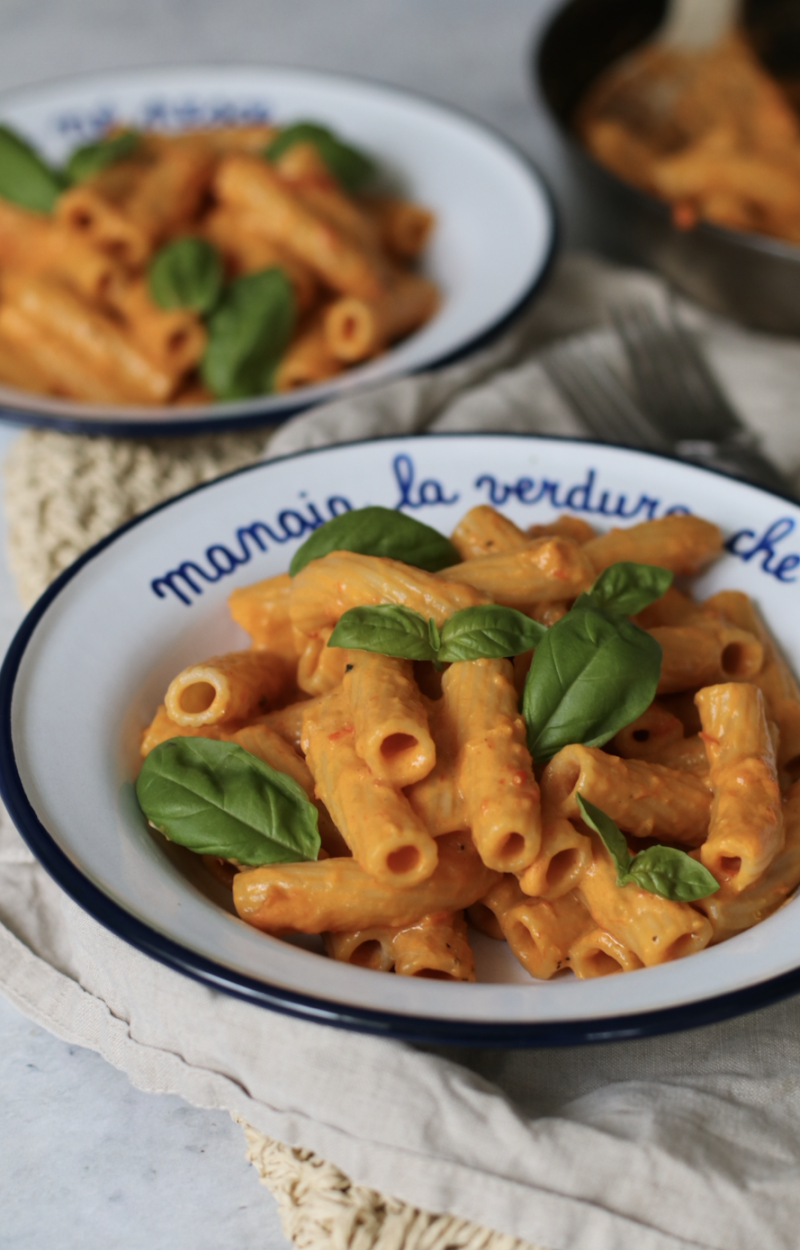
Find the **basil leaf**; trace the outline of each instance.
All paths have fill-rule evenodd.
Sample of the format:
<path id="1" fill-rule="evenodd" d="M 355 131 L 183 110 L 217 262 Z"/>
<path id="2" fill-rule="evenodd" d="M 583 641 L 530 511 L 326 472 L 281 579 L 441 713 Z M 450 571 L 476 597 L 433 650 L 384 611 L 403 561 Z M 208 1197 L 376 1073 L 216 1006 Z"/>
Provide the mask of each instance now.
<path id="1" fill-rule="evenodd" d="M 133 154 L 140 144 L 141 138 L 138 132 L 131 130 L 125 130 L 112 136 L 81 146 L 72 152 L 65 166 L 65 173 L 70 183 L 79 183 L 93 176 L 109 166 Z"/>
<path id="2" fill-rule="evenodd" d="M 440 651 L 442 644 L 442 634 L 438 627 L 434 618 L 428 618 L 428 635 L 430 646 L 438 660 Z"/>
<path id="3" fill-rule="evenodd" d="M 450 541 L 436 530 L 403 513 L 379 506 L 370 506 L 345 513 L 318 527 L 295 553 L 289 568 L 290 575 L 295 576 L 312 560 L 320 558 L 333 551 L 349 551 L 399 560 L 412 566 L 435 572 L 458 563 L 461 559 L 457 550 Z"/>
<path id="4" fill-rule="evenodd" d="M 548 760 L 567 744 L 576 743 L 602 747 L 617 731 L 640 715 L 654 699 L 661 669 L 661 647 L 655 639 L 628 620 L 590 607 L 574 608 L 546 631 L 535 652 L 523 692 L 522 709 L 528 728 L 528 743 L 535 762 Z"/>
<path id="5" fill-rule="evenodd" d="M 496 658 L 514 656 L 537 646 L 546 631 L 546 627 L 514 609 L 498 605 L 483 605 L 456 611 L 445 623 L 441 632 L 441 646 L 438 657 L 441 662 L 463 661 L 481 658 Z"/>
<path id="6" fill-rule="evenodd" d="M 664 594 L 674 580 L 672 571 L 656 566 L 631 562 L 618 562 L 611 565 L 602 572 L 586 595 L 582 595 L 575 606 L 582 607 L 587 605 L 587 601 L 595 608 L 624 616 L 634 615 Z"/>
<path id="7" fill-rule="evenodd" d="M 375 176 L 376 167 L 373 161 L 362 152 L 345 143 L 327 128 L 312 122 L 299 122 L 283 129 L 265 150 L 266 159 L 274 162 L 289 149 L 299 143 L 308 143 L 313 145 L 330 172 L 348 193 L 358 191 Z"/>
<path id="8" fill-rule="evenodd" d="M 148 274 L 148 288 L 153 301 L 162 309 L 185 308 L 201 314 L 210 312 L 218 302 L 223 284 L 223 264 L 219 252 L 210 242 L 199 238 L 185 237 L 166 244 L 157 252 L 150 263 Z"/>
<path id="9" fill-rule="evenodd" d="M 0 124 L 0 197 L 27 209 L 43 213 L 51 212 L 58 196 L 64 188 L 59 174 L 48 166 L 30 144 L 8 127 Z"/>
<path id="10" fill-rule="evenodd" d="M 234 400 L 266 393 L 272 389 L 275 369 L 291 338 L 295 319 L 295 300 L 291 285 L 281 268 L 273 267 L 237 279 L 230 284 L 208 322 L 208 342 L 201 366 L 201 378 L 220 400 Z"/>
<path id="11" fill-rule="evenodd" d="M 653 846 L 631 857 L 624 837 L 615 822 L 603 811 L 578 794 L 576 798 L 584 820 L 600 837 L 613 860 L 617 873 L 617 886 L 632 884 L 646 891 L 676 902 L 691 902 L 708 896 L 719 889 L 719 883 L 704 866 L 679 849 L 658 845 Z"/>
<path id="12" fill-rule="evenodd" d="M 625 838 L 612 818 L 578 793 L 576 799 L 584 821 L 597 833 L 611 856 L 617 870 L 617 884 L 622 885 L 629 872 L 631 857 Z"/>
<path id="13" fill-rule="evenodd" d="M 673 901 L 690 902 L 709 896 L 720 888 L 719 884 L 706 867 L 679 849 L 657 845 L 638 853 L 632 860 L 627 879 L 642 889 Z"/>
<path id="14" fill-rule="evenodd" d="M 369 651 L 400 658 L 437 661 L 437 653 L 431 642 L 428 621 L 418 613 L 401 605 L 383 604 L 374 606 L 361 606 L 350 609 L 341 616 L 328 642 L 328 647 L 342 647 Z"/>
<path id="15" fill-rule="evenodd" d="M 198 853 L 219 856 L 249 865 L 316 860 L 320 846 L 317 810 L 299 785 L 235 743 L 199 738 L 175 738 L 159 744 L 146 758 L 136 783 L 137 798 L 146 818 L 169 839 Z"/>

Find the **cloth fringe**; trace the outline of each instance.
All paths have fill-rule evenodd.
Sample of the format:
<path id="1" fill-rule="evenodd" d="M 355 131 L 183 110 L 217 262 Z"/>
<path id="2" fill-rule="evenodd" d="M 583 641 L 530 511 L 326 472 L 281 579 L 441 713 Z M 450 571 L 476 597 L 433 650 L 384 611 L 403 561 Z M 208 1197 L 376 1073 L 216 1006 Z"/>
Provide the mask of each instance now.
<path id="1" fill-rule="evenodd" d="M 307 1150 L 288 1147 L 268 1137 L 237 1116 L 247 1139 L 246 1157 L 258 1172 L 261 1182 L 274 1194 L 285 1234 L 301 1250 L 540 1250 L 544 1249 L 456 1217 L 426 1212 L 367 1188 L 355 1185 L 336 1167 Z"/>

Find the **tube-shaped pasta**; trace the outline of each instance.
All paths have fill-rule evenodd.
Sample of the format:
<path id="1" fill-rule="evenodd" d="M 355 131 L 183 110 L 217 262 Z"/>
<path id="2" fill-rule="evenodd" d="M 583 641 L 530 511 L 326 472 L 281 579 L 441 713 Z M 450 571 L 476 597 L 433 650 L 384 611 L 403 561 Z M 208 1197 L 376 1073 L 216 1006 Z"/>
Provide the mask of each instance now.
<path id="1" fill-rule="evenodd" d="M 204 726 L 180 725 L 169 716 L 165 704 L 160 704 L 152 721 L 142 732 L 141 753 L 143 759 L 157 746 L 163 742 L 176 737 L 201 737 L 221 740 L 226 736 L 225 731 L 229 733 L 237 731 L 241 726 L 241 722 L 228 722 L 225 727 L 212 725 Z"/>
<path id="2" fill-rule="evenodd" d="M 93 301 L 102 300 L 121 273 L 121 268 L 114 259 L 92 247 L 89 243 L 50 218 L 26 210 L 0 199 L 0 265 L 5 269 L 23 271 L 30 275 L 50 272 L 65 280 L 85 297 Z"/>
<path id="3" fill-rule="evenodd" d="M 410 785 L 430 773 L 436 761 L 436 749 L 429 729 L 427 713 L 413 677 L 412 661 L 364 651 L 348 651 L 347 670 L 343 679 L 343 694 L 349 705 L 354 724 L 356 753 L 368 766 L 373 775 L 400 788 Z"/>
<path id="4" fill-rule="evenodd" d="M 616 871 L 610 856 L 597 837 L 593 836 L 594 853 L 592 863 L 577 886 L 577 892 L 591 914 L 597 927 L 606 931 L 648 967 L 680 958 L 703 949 L 711 941 L 712 929 L 709 921 L 690 905 L 665 899 L 630 884 L 621 887 L 616 885 Z"/>
<path id="5" fill-rule="evenodd" d="M 263 724 L 277 732 L 298 751 L 302 751 L 302 728 L 303 718 L 307 710 L 318 703 L 322 696 L 293 703 L 280 709 L 266 713 L 251 722 Z"/>
<path id="6" fill-rule="evenodd" d="M 710 621 L 722 619 L 720 614 L 706 611 L 687 595 L 671 584 L 661 596 L 638 613 L 634 619 L 643 628 L 650 629 L 661 626 L 708 625 Z"/>
<path id="7" fill-rule="evenodd" d="M 27 355 L 24 346 L 21 351 L 15 343 L 13 335 L 7 337 L 3 324 L 2 309 L 0 309 L 0 383 L 46 395 L 51 391 L 51 385 L 45 375 Z"/>
<path id="8" fill-rule="evenodd" d="M 783 817 L 785 829 L 785 846 L 776 856 L 760 878 L 739 892 L 731 890 L 727 882 L 718 892 L 698 901 L 695 905 L 708 917 L 713 928 L 715 942 L 722 941 L 760 922 L 779 908 L 800 885 L 800 782 L 795 782 L 788 791 L 783 802 Z"/>
<path id="9" fill-rule="evenodd" d="M 695 847 L 702 842 L 708 829 L 711 805 L 711 793 L 702 778 L 640 760 L 624 760 L 597 749 L 575 744 L 565 747 L 552 758 L 542 777 L 542 794 L 546 805 L 563 816 L 580 819 L 581 815 L 577 800 L 578 793 L 605 812 L 625 831 L 639 838 L 654 837 Z"/>
<path id="10" fill-rule="evenodd" d="M 345 673 L 347 655 L 344 648 L 329 648 L 327 644 L 332 632 L 332 627 L 318 631 L 315 635 L 306 638 L 294 630 L 294 647 L 301 646 L 297 669 L 297 685 L 302 691 L 313 696 L 327 694 L 340 685 Z"/>
<path id="11" fill-rule="evenodd" d="M 279 174 L 262 159 L 236 154 L 222 160 L 215 179 L 215 190 L 220 202 L 257 214 L 265 234 L 308 265 L 328 285 L 339 292 L 369 299 L 380 297 L 383 286 L 378 270 L 369 256 L 348 238 L 310 210 L 281 180 Z"/>
<path id="12" fill-rule="evenodd" d="M 520 550 L 468 560 L 444 570 L 440 576 L 456 582 L 462 582 L 484 592 L 495 602 L 524 610 L 533 605 L 554 600 L 573 598 L 589 587 L 595 578 L 594 570 L 581 547 L 571 539 L 555 537 L 532 541 Z"/>
<path id="13" fill-rule="evenodd" d="M 450 705 L 458 734 L 458 785 L 463 796 L 467 822 L 477 849 L 486 864 L 500 871 L 521 872 L 537 857 L 541 841 L 541 820 L 539 792 L 527 747 L 525 725 L 517 710 L 517 698 L 510 662 L 503 659 L 480 659 L 452 664 L 443 677 L 443 699 Z"/>
<path id="14" fill-rule="evenodd" d="M 89 181 L 70 188 L 59 197 L 55 209 L 56 218 L 73 234 L 86 240 L 124 265 L 134 268 L 143 265 L 151 252 L 151 242 L 142 226 L 129 219 L 119 205 L 108 199 L 96 185 Z"/>
<path id="15" fill-rule="evenodd" d="M 709 777 L 714 795 L 708 837 L 700 851 L 701 860 L 717 879 L 735 892 L 740 892 L 759 878 L 783 847 L 784 832 L 774 750 L 761 691 L 750 683 L 728 683 L 704 688 L 694 698 L 700 713 L 710 769 Z"/>
<path id="16" fill-rule="evenodd" d="M 181 376 L 198 364 L 204 352 L 207 339 L 206 332 L 198 316 L 187 309 L 162 309 L 154 303 L 143 280 L 117 280 L 109 284 L 106 294 L 107 303 L 120 314 L 137 344 L 157 363 L 174 375 Z"/>
<path id="17" fill-rule="evenodd" d="M 653 702 L 641 715 L 618 732 L 611 741 L 613 751 L 624 758 L 657 759 L 664 747 L 684 739 L 684 727 L 681 721 L 657 702 Z"/>
<path id="18" fill-rule="evenodd" d="M 368 209 L 376 224 L 383 244 L 390 253 L 402 260 L 413 260 L 424 250 L 435 224 L 435 215 L 428 210 L 414 203 L 393 197 L 378 197 L 368 202 Z"/>
<path id="19" fill-rule="evenodd" d="M 188 667 L 175 677 L 168 688 L 165 703 L 169 716 L 178 724 L 194 727 L 211 725 L 254 716 L 269 709 L 270 704 L 277 703 L 293 684 L 291 672 L 279 658 L 260 651 L 242 651 L 229 653 Z"/>
<path id="20" fill-rule="evenodd" d="M 567 965 L 568 950 L 580 936 L 596 927 L 586 908 L 576 894 L 570 892 L 553 902 L 530 899 L 523 894 L 515 878 L 507 874 L 480 901 L 495 914 L 500 927 L 514 954 L 530 974 L 538 979 L 548 979 Z"/>
<path id="21" fill-rule="evenodd" d="M 505 941 L 505 936 L 494 912 L 482 902 L 478 901 L 467 909 L 466 914 L 469 923 L 480 932 L 491 939 L 499 941 Z"/>
<path id="22" fill-rule="evenodd" d="M 230 269 L 237 275 L 249 274 L 273 267 L 281 268 L 292 285 L 299 313 L 306 313 L 318 302 L 320 285 L 311 269 L 259 231 L 259 217 L 221 205 L 205 217 L 202 224 L 203 233 L 222 253 Z"/>
<path id="23" fill-rule="evenodd" d="M 459 779 L 459 758 L 460 742 L 457 712 L 453 699 L 443 695 L 435 702 L 428 701 L 429 728 L 435 744 L 436 756 L 435 766 L 426 777 L 407 788 L 406 795 L 412 807 L 432 836 L 437 837 L 452 831 L 469 829 L 469 819 Z"/>
<path id="24" fill-rule="evenodd" d="M 601 929 L 595 929 L 580 937 L 572 945 L 567 956 L 572 970 L 580 980 L 622 972 L 634 971 L 644 966 L 641 960 L 628 946 Z"/>
<path id="25" fill-rule="evenodd" d="M 374 253 L 379 245 L 378 230 L 370 217 L 357 202 L 345 194 L 323 160 L 314 144 L 302 142 L 294 144 L 279 156 L 274 165 L 283 180 L 311 210 L 348 236 L 368 253 Z"/>
<path id="26" fill-rule="evenodd" d="M 764 663 L 762 669 L 752 680 L 762 691 L 766 700 L 769 718 L 777 724 L 780 736 L 778 752 L 778 766 L 794 776 L 800 766 L 800 689 L 794 676 L 779 650 L 755 604 L 743 592 L 723 591 L 712 596 L 704 605 L 707 609 L 720 612 L 740 627 L 756 635 L 764 646 Z"/>
<path id="27" fill-rule="evenodd" d="M 414 925 L 396 931 L 393 942 L 395 972 L 399 975 L 430 979 L 472 982 L 476 980 L 473 954 L 468 940 L 466 920 L 462 911 L 437 913 L 423 917 Z"/>
<path id="28" fill-rule="evenodd" d="M 303 744 L 308 764 L 315 779 L 316 794 L 325 804 L 348 846 L 366 872 L 380 882 L 401 889 L 413 886 L 431 876 L 438 860 L 437 844 L 414 813 L 402 791 L 373 775 L 356 753 L 352 712 L 339 691 L 322 700 L 305 714 L 303 729 Z"/>
<path id="29" fill-rule="evenodd" d="M 527 528 L 526 533 L 529 538 L 536 538 L 548 536 L 559 536 L 571 538 L 580 544 L 584 544 L 597 535 L 593 526 L 584 519 L 570 514 L 562 514 L 553 521 L 545 523 L 532 525 Z"/>
<path id="30" fill-rule="evenodd" d="M 380 297 L 369 301 L 349 295 L 333 302 L 326 311 L 324 317 L 324 332 L 326 344 L 332 356 L 341 361 L 351 363 L 366 359 L 383 351 L 393 342 L 417 329 L 434 315 L 439 303 L 438 288 L 423 276 L 412 273 L 402 273 L 395 276 Z"/>
<path id="31" fill-rule="evenodd" d="M 401 928 L 414 924 L 427 914 L 465 909 L 487 893 L 498 877 L 482 863 L 467 834 L 451 834 L 439 840 L 439 862 L 431 876 L 409 888 L 399 889 L 376 880 L 362 868 L 356 859 L 333 858 L 318 862 L 271 865 L 239 873 L 234 881 L 234 903 L 239 917 L 258 928 L 273 933 L 291 932 L 322 933 L 381 927 Z"/>
<path id="32" fill-rule="evenodd" d="M 312 561 L 293 578 L 290 607 L 293 624 L 305 634 L 312 635 L 327 627 L 333 627 L 343 613 L 352 607 L 365 604 L 398 603 L 431 617 L 441 626 L 454 611 L 488 602 L 488 596 L 473 588 L 394 560 L 351 552 L 332 552 L 322 558 Z"/>
<path id="33" fill-rule="evenodd" d="M 568 819 L 552 811 L 545 804 L 542 814 L 542 838 L 539 852 L 534 860 L 520 876 L 520 886 L 526 895 L 543 898 L 551 901 L 560 897 L 575 888 L 591 861 L 592 849 L 589 838 L 580 833 Z"/>
<path id="34" fill-rule="evenodd" d="M 749 681 L 759 672 L 763 664 L 764 653 L 763 646 L 754 635 L 735 626 L 709 620 L 707 625 L 658 626 L 648 630 L 662 648 L 662 665 L 658 688 L 660 694 L 675 693 L 724 681 L 738 680 Z"/>
<path id="35" fill-rule="evenodd" d="M 451 541 L 464 561 L 489 555 L 523 549 L 530 544 L 530 537 L 509 519 L 489 505 L 478 505 L 467 512 L 461 519 L 451 535 Z"/>
<path id="36" fill-rule="evenodd" d="M 297 660 L 293 628 L 289 612 L 291 580 L 287 572 L 234 590 L 229 597 L 228 602 L 232 618 L 249 634 L 254 648 L 278 654 L 289 663 Z"/>
<path id="37" fill-rule="evenodd" d="M 3 275 L 3 292 L 8 301 L 25 317 L 35 324 L 40 334 L 60 340 L 77 360 L 119 389 L 129 400 L 147 403 L 161 403 L 168 399 L 176 388 L 178 378 L 153 361 L 132 342 L 123 330 L 88 304 L 64 284 L 52 278 Z"/>
<path id="38" fill-rule="evenodd" d="M 696 573 L 722 552 L 722 533 L 715 524 L 692 515 L 673 515 L 635 525 L 625 529 L 616 528 L 587 542 L 584 549 L 598 573 L 617 561 L 629 561 L 657 565 L 682 574 Z"/>
<path id="39" fill-rule="evenodd" d="M 302 326 L 286 350 L 275 371 L 274 388 L 277 393 L 284 393 L 305 386 L 315 385 L 341 372 L 344 366 L 340 360 L 331 352 L 325 331 L 322 315 L 318 315 Z"/>
<path id="40" fill-rule="evenodd" d="M 6 353 L 16 356 L 16 372 L 22 371 L 38 381 L 37 389 L 47 393 L 101 403 L 115 404 L 129 402 L 129 396 L 114 377 L 98 373 L 91 362 L 74 351 L 70 343 L 58 336 L 44 332 L 40 324 L 12 304 L 0 304 L 0 341 L 5 345 Z"/>
<path id="41" fill-rule="evenodd" d="M 374 926 L 369 928 L 338 932 L 327 932 L 323 935 L 326 951 L 330 958 L 353 965 L 379 971 L 390 972 L 394 967 L 394 942 L 395 930 L 384 926 Z"/>
<path id="42" fill-rule="evenodd" d="M 178 227 L 184 226 L 193 219 L 209 186 L 217 157 L 210 145 L 186 135 L 160 148 L 154 160 L 146 167 L 121 206 L 126 218 L 140 229 L 151 245 L 159 243 Z"/>

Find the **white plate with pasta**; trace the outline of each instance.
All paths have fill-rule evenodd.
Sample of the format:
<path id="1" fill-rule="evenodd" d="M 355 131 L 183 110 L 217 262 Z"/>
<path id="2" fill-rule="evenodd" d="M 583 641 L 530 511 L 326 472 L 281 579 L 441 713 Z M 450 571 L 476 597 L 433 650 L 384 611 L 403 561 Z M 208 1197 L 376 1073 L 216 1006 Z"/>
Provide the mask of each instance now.
<path id="1" fill-rule="evenodd" d="M 270 68 L 175 68 L 78 78 L 0 98 L 0 415 L 34 423 L 95 432 L 168 433 L 280 420 L 292 411 L 455 358 L 496 332 L 531 296 L 546 273 L 555 248 L 555 211 L 541 177 L 508 143 L 464 115 L 396 89 L 310 71 Z"/>
<path id="2" fill-rule="evenodd" d="M 129 524 L 77 561 L 38 602 L 19 631 L 0 676 L 0 784 L 12 818 L 42 863 L 83 907 L 129 943 L 178 969 L 268 1007 L 399 1037 L 523 1045 L 629 1037 L 695 1025 L 750 1009 L 800 989 L 800 784 L 800 704 L 796 682 L 800 508 L 771 494 L 693 466 L 601 445 L 518 436 L 456 435 L 387 440 L 321 450 L 254 467 L 198 489 Z"/>

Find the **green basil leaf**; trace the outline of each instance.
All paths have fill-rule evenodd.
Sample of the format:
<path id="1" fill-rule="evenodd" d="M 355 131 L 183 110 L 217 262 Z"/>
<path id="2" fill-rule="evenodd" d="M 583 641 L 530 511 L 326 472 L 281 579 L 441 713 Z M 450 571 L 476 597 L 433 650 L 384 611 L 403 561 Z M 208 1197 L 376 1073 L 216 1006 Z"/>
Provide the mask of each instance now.
<path id="1" fill-rule="evenodd" d="M 383 604 L 372 606 L 361 606 L 350 609 L 341 616 L 328 642 L 327 646 L 364 650 L 390 656 L 415 660 L 437 660 L 437 654 L 431 643 L 428 621 L 418 613 L 401 605 Z"/>
<path id="2" fill-rule="evenodd" d="M 673 582 L 673 571 L 656 566 L 631 562 L 618 562 L 611 565 L 601 573 L 587 594 L 580 597 L 575 607 L 587 606 L 587 601 L 595 608 L 624 616 L 634 615 L 662 596 Z"/>
<path id="3" fill-rule="evenodd" d="M 438 657 L 441 662 L 463 661 L 481 658 L 497 658 L 514 656 L 537 646 L 547 628 L 513 608 L 496 605 L 483 605 L 456 611 L 445 623 L 441 632 L 441 646 Z"/>
<path id="4" fill-rule="evenodd" d="M 79 183 L 93 176 L 109 166 L 133 154 L 141 143 L 141 136 L 135 130 L 124 130 L 112 136 L 81 146 L 72 152 L 65 166 L 65 173 L 70 183 Z"/>
<path id="5" fill-rule="evenodd" d="M 681 850 L 656 844 L 631 858 L 624 836 L 614 821 L 603 811 L 578 794 L 576 798 L 584 820 L 599 836 L 611 856 L 616 868 L 618 886 L 633 884 L 646 891 L 676 902 L 691 902 L 708 896 L 719 889 L 719 883 L 703 865 Z"/>
<path id="6" fill-rule="evenodd" d="M 442 644 L 442 634 L 434 618 L 428 618 L 428 635 L 431 648 L 438 662 L 439 654 Z"/>
<path id="7" fill-rule="evenodd" d="M 230 284 L 208 322 L 208 342 L 201 366 L 201 378 L 220 400 L 234 400 L 267 393 L 272 389 L 275 369 L 291 338 L 295 320 L 295 300 L 292 287 L 281 268 L 273 267 L 237 279 Z"/>
<path id="8" fill-rule="evenodd" d="M 183 308 L 202 314 L 210 312 L 218 302 L 222 288 L 224 275 L 222 259 L 216 248 L 205 239 L 185 237 L 167 244 L 158 251 L 150 262 L 148 273 L 148 288 L 153 301 L 163 309 Z"/>
<path id="9" fill-rule="evenodd" d="M 436 530 L 401 512 L 378 506 L 371 506 L 344 513 L 316 529 L 295 553 L 289 568 L 290 575 L 295 576 L 312 560 L 320 558 L 334 551 L 349 551 L 395 559 L 432 572 L 457 564 L 461 560 L 457 550 L 450 541 Z"/>
<path id="10" fill-rule="evenodd" d="M 268 160 L 275 161 L 285 152 L 298 143 L 311 143 L 330 172 L 348 193 L 358 191 L 374 178 L 376 171 L 375 163 L 362 152 L 345 143 L 327 128 L 312 122 L 299 122 L 283 129 L 266 149 L 265 154 Z"/>
<path id="11" fill-rule="evenodd" d="M 547 761 L 568 743 L 603 746 L 617 731 L 638 717 L 654 699 L 660 674 L 662 649 L 655 639 L 624 618 L 589 607 L 572 610 L 547 630 L 536 649 L 523 693 L 522 708 L 527 725 L 529 745 L 534 761 Z"/>
<path id="12" fill-rule="evenodd" d="M 317 809 L 296 781 L 274 769 L 236 743 L 189 737 L 167 740 L 152 750 L 145 760 L 136 783 L 137 799 L 147 819 L 165 836 L 199 854 L 211 854 L 249 865 L 316 860 L 320 846 Z"/>
<path id="13" fill-rule="evenodd" d="M 719 884 L 706 867 L 686 853 L 678 849 L 657 845 L 640 852 L 632 859 L 627 879 L 642 889 L 673 901 L 690 902 L 709 896 L 719 889 Z"/>
<path id="14" fill-rule="evenodd" d="M 616 868 L 618 885 L 624 884 L 631 865 L 631 856 L 625 838 L 612 818 L 578 793 L 576 797 L 583 819 L 599 836 L 611 856 Z"/>
<path id="15" fill-rule="evenodd" d="M 8 127 L 0 124 L 0 197 L 27 209 L 42 213 L 51 213 L 58 196 L 65 187 L 58 173 L 49 167 L 30 144 Z"/>

